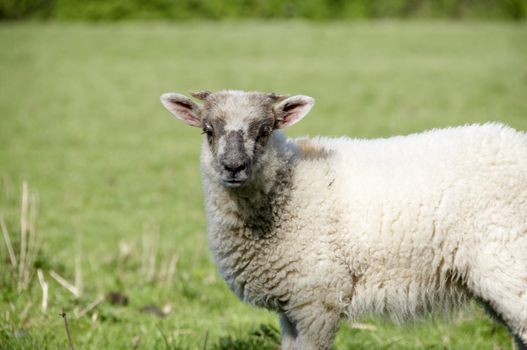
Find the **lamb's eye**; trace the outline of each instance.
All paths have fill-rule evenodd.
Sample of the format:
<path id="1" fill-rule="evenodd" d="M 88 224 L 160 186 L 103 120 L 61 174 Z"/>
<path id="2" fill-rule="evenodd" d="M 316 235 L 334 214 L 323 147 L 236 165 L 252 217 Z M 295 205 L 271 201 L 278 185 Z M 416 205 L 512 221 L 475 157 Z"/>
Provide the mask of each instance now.
<path id="1" fill-rule="evenodd" d="M 260 131 L 260 136 L 266 136 L 270 135 L 272 131 L 272 127 L 268 125 L 267 125 L 263 127 L 262 127 Z"/>
<path id="2" fill-rule="evenodd" d="M 265 143 L 268 138 L 272 132 L 273 130 L 274 129 L 270 126 L 266 125 L 262 127 L 261 127 L 255 141 L 256 141 L 257 144 L 261 144 Z"/>
<path id="3" fill-rule="evenodd" d="M 213 135 L 213 130 L 211 126 L 210 125 L 206 125 L 203 127 L 203 131 L 202 134 L 207 134 L 208 137 L 212 137 Z"/>

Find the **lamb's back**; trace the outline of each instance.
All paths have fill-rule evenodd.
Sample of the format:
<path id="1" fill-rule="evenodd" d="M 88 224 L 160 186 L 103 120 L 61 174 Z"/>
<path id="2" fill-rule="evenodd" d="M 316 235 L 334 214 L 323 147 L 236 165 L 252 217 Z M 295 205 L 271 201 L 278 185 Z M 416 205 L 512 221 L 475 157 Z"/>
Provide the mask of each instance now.
<path id="1" fill-rule="evenodd" d="M 367 140 L 343 138 L 315 138 L 311 140 L 313 148 L 325 150 L 326 157 L 320 157 L 313 167 L 326 168 L 329 177 L 333 177 L 339 193 L 345 195 L 350 194 L 360 197 L 353 200 L 370 199 L 376 200 L 376 196 L 388 197 L 400 195 L 406 197 L 420 193 L 426 193 L 440 190 L 442 186 L 453 186 L 458 183 L 464 182 L 469 185 L 483 179 L 500 182 L 512 177 L 523 177 L 522 170 L 527 170 L 527 139 L 526 135 L 502 124 L 490 123 L 481 125 L 471 125 L 445 129 L 438 129 L 416 134 L 380 139 Z M 305 181 L 312 183 L 315 179 L 308 179 L 309 173 L 304 168 Z"/>
<path id="2" fill-rule="evenodd" d="M 305 235 L 316 242 L 328 232 L 332 232 L 333 250 L 350 245 L 358 249 L 357 255 L 378 255 L 383 264 L 390 264 L 386 257 L 430 255 L 426 250 L 443 249 L 448 255 L 463 235 L 475 234 L 475 228 L 488 226 L 487 216 L 495 209 L 505 213 L 497 218 L 508 224 L 513 220 L 522 221 L 525 216 L 527 197 L 527 137 L 523 133 L 501 124 L 489 124 L 433 130 L 412 135 L 370 140 L 319 138 L 299 140 L 307 155 L 299 165 L 295 181 L 296 187 L 293 201 L 301 208 L 301 222 L 305 222 Z M 514 218 L 508 213 L 519 212 Z"/>

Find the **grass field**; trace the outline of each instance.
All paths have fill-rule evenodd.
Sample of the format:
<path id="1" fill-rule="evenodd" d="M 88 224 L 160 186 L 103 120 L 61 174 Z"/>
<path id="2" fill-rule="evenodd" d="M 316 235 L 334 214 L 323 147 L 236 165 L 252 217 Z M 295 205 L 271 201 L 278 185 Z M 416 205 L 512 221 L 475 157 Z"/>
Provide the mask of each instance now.
<path id="1" fill-rule="evenodd" d="M 244 305 L 232 295 L 216 271 L 207 247 L 198 162 L 200 132 L 174 120 L 161 106 L 158 97 L 163 92 L 231 88 L 308 94 L 318 101 L 310 116 L 289 131 L 289 135 L 351 135 L 357 137 L 381 137 L 474 122 L 501 121 L 527 131 L 527 26 L 523 24 L 461 22 L 379 22 L 312 24 L 300 22 L 240 23 L 191 23 L 173 25 L 162 23 L 84 24 L 26 23 L 0 24 L 0 208 L 14 244 L 18 248 L 22 181 L 27 181 L 39 204 L 35 230 L 44 241 L 36 262 L 49 286 L 49 304 L 45 316 L 40 312 L 41 288 L 35 275 L 27 291 L 16 291 L 17 272 L 11 265 L 3 238 L 0 244 L 0 349 L 66 349 L 68 340 L 60 313 L 63 306 L 70 319 L 71 334 L 78 349 L 276 349 L 277 320 L 273 314 Z M 495 325 L 479 308 L 471 306 L 447 320 L 436 318 L 401 327 L 382 320 L 366 318 L 367 330 L 342 326 L 334 349 L 512 349 L 506 329 Z M 80 263 L 84 288 L 77 299 L 49 275 L 52 270 L 73 282 L 78 259 Z M 113 291 L 127 296 L 129 304 L 120 306 L 104 300 L 84 315 L 76 318 L 90 303 Z M 171 259 L 178 258 L 174 274 L 168 272 Z M 170 312 L 163 318 L 155 315 L 156 307 Z"/>

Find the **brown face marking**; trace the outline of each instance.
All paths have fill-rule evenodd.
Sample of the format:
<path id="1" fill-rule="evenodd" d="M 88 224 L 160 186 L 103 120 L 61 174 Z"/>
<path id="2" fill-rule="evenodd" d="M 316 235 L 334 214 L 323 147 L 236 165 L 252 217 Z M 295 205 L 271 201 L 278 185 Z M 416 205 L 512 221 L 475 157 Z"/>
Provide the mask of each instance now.
<path id="1" fill-rule="evenodd" d="M 207 136 L 207 140 L 210 148 L 213 154 L 216 154 L 219 139 L 223 136 L 225 132 L 224 127 L 225 129 L 225 120 L 218 118 L 213 119 L 211 118 L 205 118 L 203 121 L 203 131 Z"/>
<path id="2" fill-rule="evenodd" d="M 274 96 L 256 94 L 252 96 L 253 103 L 259 108 L 255 118 L 249 122 L 248 133 L 248 137 L 254 140 L 254 153 L 257 157 L 261 152 L 267 143 L 271 134 L 275 127 L 275 115 L 272 107 L 274 102 Z"/>
<path id="3" fill-rule="evenodd" d="M 206 90 L 202 91 L 192 92 L 191 95 L 193 97 L 200 100 L 206 100 L 207 98 L 211 93 L 210 91 Z"/>
<path id="4" fill-rule="evenodd" d="M 279 102 L 283 100 L 288 97 L 287 95 L 279 94 L 273 92 L 269 93 L 268 93 L 265 95 L 271 99 L 273 103 Z"/>
<path id="5" fill-rule="evenodd" d="M 255 140 L 255 151 L 258 151 L 265 146 L 274 128 L 274 119 L 270 118 L 267 118 L 263 120 L 256 120 L 252 121 L 249 125 L 248 131 L 249 137 Z"/>
<path id="6" fill-rule="evenodd" d="M 327 150 L 319 146 L 314 144 L 306 139 L 302 139 L 304 140 L 298 140 L 297 143 L 298 148 L 301 152 L 303 157 L 309 159 L 325 158 L 329 154 Z"/>
<path id="7" fill-rule="evenodd" d="M 230 131 L 224 136 L 225 140 L 225 149 L 220 159 L 221 164 L 226 168 L 233 171 L 249 164 L 250 160 L 245 149 L 243 133 L 240 129 L 237 131 Z"/>

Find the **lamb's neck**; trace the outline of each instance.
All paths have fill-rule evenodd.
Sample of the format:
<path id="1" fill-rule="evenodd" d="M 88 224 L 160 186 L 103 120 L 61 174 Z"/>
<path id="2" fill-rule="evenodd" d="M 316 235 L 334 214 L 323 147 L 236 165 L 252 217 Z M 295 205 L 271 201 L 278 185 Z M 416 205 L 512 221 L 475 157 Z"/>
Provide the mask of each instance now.
<path id="1" fill-rule="evenodd" d="M 293 152 L 282 135 L 276 135 L 271 140 L 267 150 L 253 170 L 252 176 L 248 184 L 239 188 L 228 188 L 213 179 L 204 179 L 210 188 L 207 192 L 206 202 L 210 220 L 209 224 L 222 226 L 222 230 L 229 230 L 253 237 L 253 236 L 264 237 L 270 235 L 278 223 L 278 216 L 284 209 L 289 199 L 291 188 L 291 179 L 294 167 L 293 160 Z"/>

